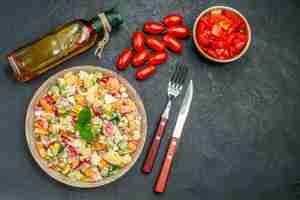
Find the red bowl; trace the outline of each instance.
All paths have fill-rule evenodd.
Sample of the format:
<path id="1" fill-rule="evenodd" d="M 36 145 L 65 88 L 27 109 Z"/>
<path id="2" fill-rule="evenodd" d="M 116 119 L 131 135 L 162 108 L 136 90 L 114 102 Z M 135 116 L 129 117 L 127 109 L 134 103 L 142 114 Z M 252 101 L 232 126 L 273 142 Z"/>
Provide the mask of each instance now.
<path id="1" fill-rule="evenodd" d="M 251 42 L 251 29 L 249 24 L 245 17 L 238 11 L 230 7 L 222 6 L 213 6 L 201 12 L 194 23 L 193 28 L 193 40 L 197 48 L 197 49 L 203 56 L 212 61 L 220 63 L 227 63 L 232 62 L 240 58 L 245 54 L 249 47 Z M 242 19 L 245 23 L 247 28 L 248 38 L 247 44 L 245 46 L 241 52 L 233 57 L 228 59 L 219 59 L 211 56 L 206 53 L 202 48 L 198 41 L 197 36 L 197 27 L 199 22 L 202 17 L 211 11 L 218 9 L 227 10 L 233 12 L 242 18 Z"/>

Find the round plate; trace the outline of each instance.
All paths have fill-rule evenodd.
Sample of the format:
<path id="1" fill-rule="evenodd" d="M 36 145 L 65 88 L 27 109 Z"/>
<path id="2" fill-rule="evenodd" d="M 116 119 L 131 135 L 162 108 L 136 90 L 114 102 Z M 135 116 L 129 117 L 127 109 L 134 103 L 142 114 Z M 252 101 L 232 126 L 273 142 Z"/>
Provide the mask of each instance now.
<path id="1" fill-rule="evenodd" d="M 141 99 L 134 88 L 123 78 L 115 73 L 109 70 L 105 69 L 101 67 L 89 66 L 79 66 L 77 67 L 73 67 L 59 72 L 51 77 L 46 81 L 42 85 L 36 92 L 33 97 L 28 107 L 26 116 L 25 127 L 25 131 L 27 143 L 33 157 L 40 167 L 50 176 L 60 182 L 70 186 L 84 188 L 89 188 L 98 187 L 112 182 L 124 175 L 134 164 L 137 160 L 141 153 L 144 146 L 147 132 L 147 118 L 143 103 L 142 103 Z M 130 98 L 134 101 L 141 116 L 142 123 L 141 124 L 141 140 L 137 150 L 133 156 L 132 162 L 120 170 L 120 172 L 113 176 L 105 178 L 97 182 L 92 183 L 88 182 L 84 182 L 72 180 L 56 171 L 49 169 L 46 162 L 40 157 L 37 151 L 35 144 L 35 138 L 33 132 L 34 112 L 34 108 L 37 104 L 40 98 L 45 95 L 49 87 L 55 83 L 59 77 L 63 77 L 67 72 L 80 72 L 78 71 L 95 72 L 101 72 L 112 76 L 117 78 L 128 90 L 128 94 Z"/>

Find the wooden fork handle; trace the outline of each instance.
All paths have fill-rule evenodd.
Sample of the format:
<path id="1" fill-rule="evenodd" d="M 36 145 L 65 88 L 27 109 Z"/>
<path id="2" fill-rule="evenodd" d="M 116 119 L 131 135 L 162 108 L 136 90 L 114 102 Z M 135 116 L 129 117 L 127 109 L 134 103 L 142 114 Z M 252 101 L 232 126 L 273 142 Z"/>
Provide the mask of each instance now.
<path id="1" fill-rule="evenodd" d="M 144 162 L 142 171 L 145 173 L 149 173 L 152 171 L 160 146 L 161 141 L 165 131 L 168 121 L 168 119 L 161 117 L 157 127 L 150 146 Z"/>
<path id="2" fill-rule="evenodd" d="M 162 193 L 165 191 L 168 180 L 172 165 L 175 155 L 177 147 L 178 141 L 178 139 L 174 137 L 172 137 L 169 144 L 167 152 L 165 155 L 165 157 L 162 166 L 160 170 L 160 173 L 156 181 L 155 188 L 154 186 L 154 191 L 158 193 Z"/>

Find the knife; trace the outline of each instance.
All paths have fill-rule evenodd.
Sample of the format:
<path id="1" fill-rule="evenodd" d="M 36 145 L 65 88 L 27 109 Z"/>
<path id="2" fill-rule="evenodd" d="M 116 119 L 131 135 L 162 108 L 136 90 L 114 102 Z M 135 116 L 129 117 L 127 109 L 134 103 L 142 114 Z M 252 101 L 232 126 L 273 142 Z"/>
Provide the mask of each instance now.
<path id="1" fill-rule="evenodd" d="M 193 82 L 191 79 L 188 87 L 179 112 L 174 130 L 171 138 L 169 144 L 167 151 L 165 155 L 163 163 L 158 177 L 155 184 L 154 191 L 158 193 L 162 193 L 165 191 L 168 179 L 177 147 L 178 142 L 179 144 L 179 140 L 181 137 L 183 128 L 190 109 L 191 104 L 193 95 Z"/>

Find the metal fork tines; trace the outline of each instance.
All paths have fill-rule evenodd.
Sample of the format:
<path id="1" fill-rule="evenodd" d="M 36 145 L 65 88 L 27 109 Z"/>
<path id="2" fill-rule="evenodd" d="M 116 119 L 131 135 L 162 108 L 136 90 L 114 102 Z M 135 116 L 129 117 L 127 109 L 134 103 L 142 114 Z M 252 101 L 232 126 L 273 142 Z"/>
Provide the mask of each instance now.
<path id="1" fill-rule="evenodd" d="M 150 173 L 152 170 L 158 153 L 160 148 L 160 144 L 164 134 L 168 122 L 170 110 L 171 109 L 172 101 L 173 100 L 179 95 L 183 87 L 183 85 L 187 75 L 187 68 L 182 65 L 177 65 L 173 74 L 168 84 L 168 92 L 167 90 L 168 98 L 168 102 L 163 113 L 162 114 L 157 127 L 154 134 L 153 138 L 146 156 L 146 158 L 143 165 L 143 169 L 142 169 L 144 173 Z"/>
<path id="2" fill-rule="evenodd" d="M 168 102 L 166 107 L 163 113 L 162 117 L 168 119 L 170 110 L 171 108 L 173 98 L 174 99 L 179 95 L 182 90 L 184 82 L 186 78 L 188 71 L 188 69 L 182 65 L 177 65 L 175 70 L 169 82 L 168 87 Z"/>

